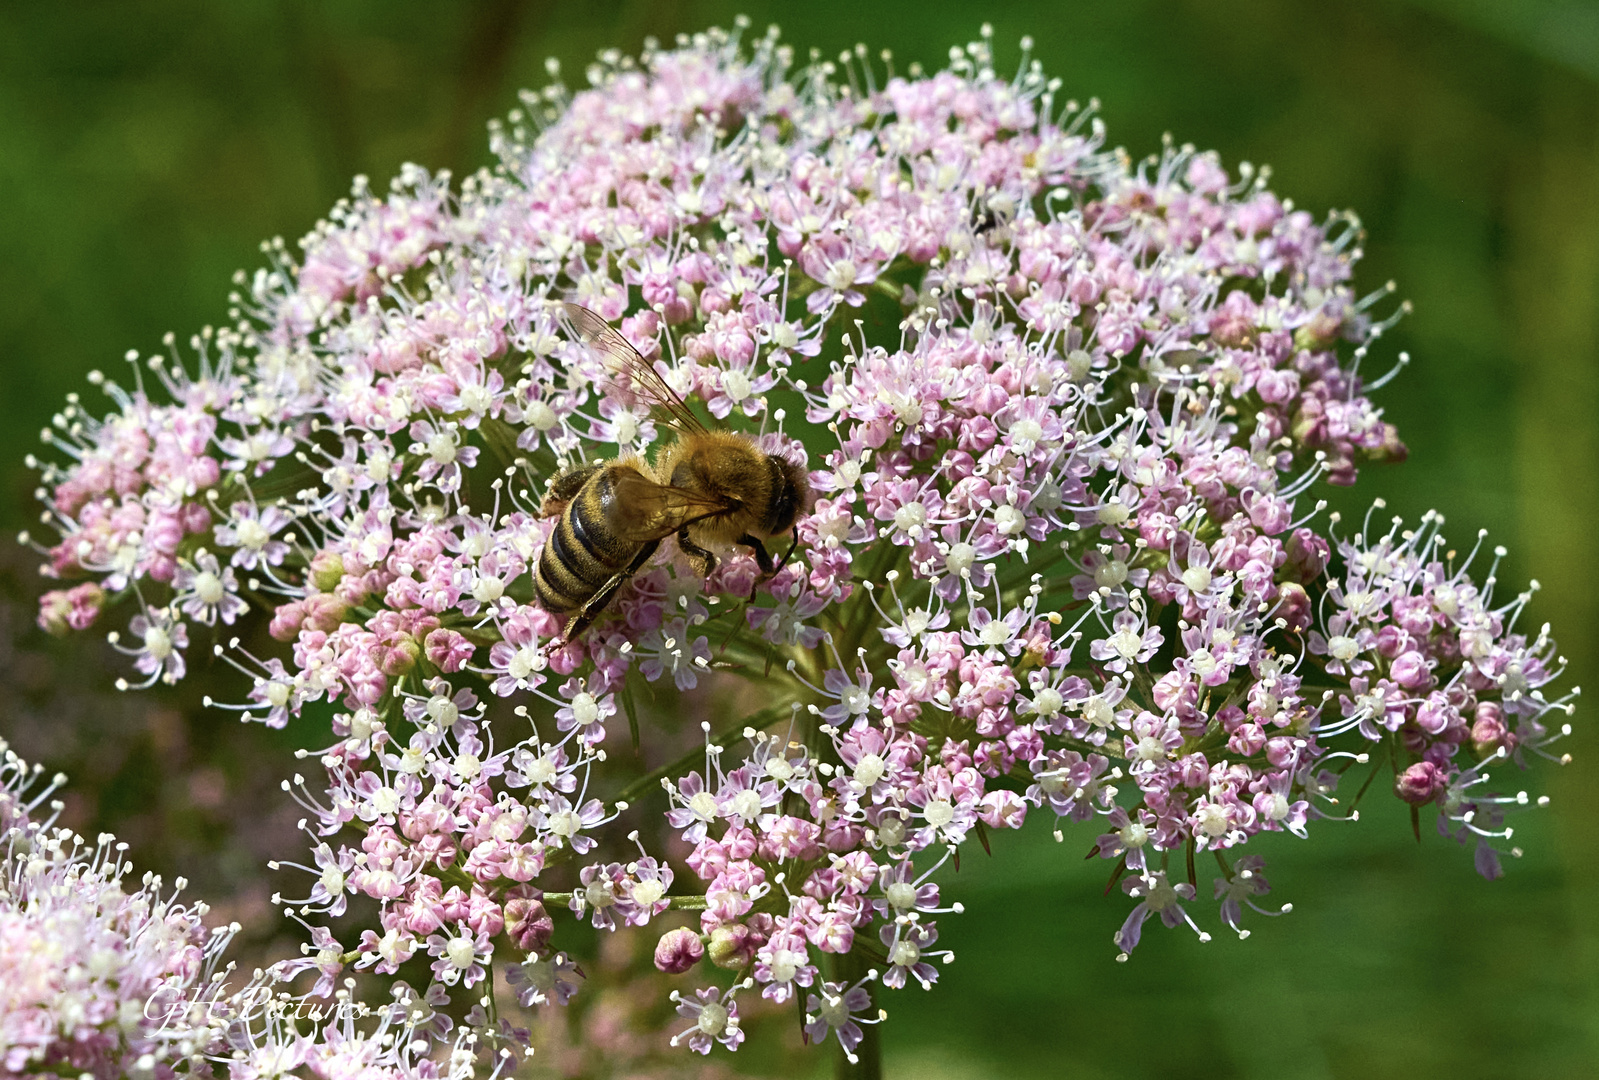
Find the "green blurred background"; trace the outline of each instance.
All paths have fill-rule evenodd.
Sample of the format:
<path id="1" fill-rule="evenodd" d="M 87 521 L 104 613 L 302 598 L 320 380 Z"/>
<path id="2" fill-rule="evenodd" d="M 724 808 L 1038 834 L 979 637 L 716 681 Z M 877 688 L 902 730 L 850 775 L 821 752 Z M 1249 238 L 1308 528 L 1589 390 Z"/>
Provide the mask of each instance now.
<path id="1" fill-rule="evenodd" d="M 1416 309 L 1383 344 L 1416 361 L 1380 398 L 1413 451 L 1404 467 L 1368 470 L 1348 507 L 1380 495 L 1409 517 L 1437 506 L 1463 542 L 1482 526 L 1512 549 L 1500 579 L 1544 582 L 1532 616 L 1553 622 L 1578 683 L 1595 674 L 1599 430 L 1599 6 L 1574 0 L 1356 0 L 970 4 L 943 0 L 728 4 L 641 0 L 556 4 L 543 2 L 6 0 L 0 17 L 0 525 L 28 525 L 33 481 L 20 464 L 52 412 L 90 369 L 223 319 L 231 272 L 256 265 L 260 239 L 301 236 L 361 172 L 382 183 L 406 160 L 462 172 L 486 161 L 485 121 L 513 106 L 516 88 L 543 82 L 543 57 L 558 56 L 574 84 L 594 51 L 729 23 L 739 10 L 829 54 L 860 41 L 932 67 L 990 20 L 1004 69 L 1025 33 L 1067 95 L 1100 97 L 1112 140 L 1139 155 L 1158 148 L 1162 133 L 1274 168 L 1274 188 L 1306 209 L 1355 208 L 1370 230 L 1359 281 L 1371 289 L 1392 278 Z M 943 927 L 959 958 L 933 994 L 895 994 L 884 1039 L 889 1077 L 1588 1077 L 1599 1075 L 1599 744 L 1581 713 L 1573 766 L 1534 777 L 1555 803 L 1519 821 L 1526 856 L 1498 883 L 1478 880 L 1466 855 L 1428 833 L 1419 847 L 1399 806 L 1373 798 L 1360 824 L 1321 823 L 1307 843 L 1262 842 L 1276 893 L 1298 909 L 1244 941 L 1153 931 L 1130 964 L 1116 964 L 1110 938 L 1126 905 L 1099 897 L 1104 872 L 1040 828 L 998 842 L 994 859 L 970 853 L 950 890 L 969 910 Z M 68 816 L 81 829 L 110 828 L 132 841 L 140 864 L 186 874 L 228 914 L 258 924 L 266 908 L 260 861 L 294 852 L 293 815 L 275 791 L 294 741 L 203 714 L 193 694 L 123 698 L 110 691 L 111 657 L 95 642 L 52 643 L 31 628 L 35 559 L 8 544 L 0 562 L 0 732 L 27 753 L 75 775 Z"/>

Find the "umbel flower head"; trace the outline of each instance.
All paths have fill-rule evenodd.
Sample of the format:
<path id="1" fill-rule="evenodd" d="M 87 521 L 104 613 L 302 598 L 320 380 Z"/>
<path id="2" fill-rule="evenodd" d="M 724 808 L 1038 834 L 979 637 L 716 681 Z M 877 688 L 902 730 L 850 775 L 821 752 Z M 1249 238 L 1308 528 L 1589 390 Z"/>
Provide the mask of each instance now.
<path id="1" fill-rule="evenodd" d="M 203 922 L 205 904 L 180 905 L 181 878 L 169 894 L 159 877 L 147 874 L 134 890 L 124 886 L 126 845 L 105 834 L 92 844 L 66 829 L 53 827 L 62 805 L 49 799 L 65 778 L 40 785 L 41 769 L 27 765 L 0 739 L 0 1068 L 5 1075 L 152 1076 L 186 1072 L 221 1033 L 210 1006 L 222 989 L 212 970 L 238 925 L 208 930 Z"/>
<path id="2" fill-rule="evenodd" d="M 51 799 L 66 777 L 41 782 L 42 769 L 24 762 L 0 739 L 0 990 L 0 1071 L 7 1077 L 68 1075 L 97 1078 L 213 1077 L 217 1065 L 240 1077 L 297 1074 L 327 1080 L 355 1075 L 392 1080 L 467 1080 L 478 1055 L 478 1033 L 466 1029 L 452 1039 L 429 1001 L 397 982 L 388 1003 L 375 1009 L 338 990 L 331 1009 L 285 990 L 298 967 L 291 961 L 232 986 L 220 961 L 240 926 L 236 923 L 207 929 L 205 903 L 179 904 L 182 879 L 169 891 L 158 876 L 145 874 L 136 890 L 125 888 L 127 845 L 104 833 L 93 844 L 53 824 L 63 805 Z"/>
<path id="3" fill-rule="evenodd" d="M 292 252 L 279 241 L 234 297 L 234 325 L 192 338 L 199 359 L 133 357 L 131 386 L 96 376 L 116 408 L 101 419 L 75 401 L 46 434 L 72 460 L 45 468 L 50 572 L 77 585 L 46 597 L 40 620 L 52 629 L 128 617 L 116 639 L 145 683 L 184 678 L 186 650 L 211 646 L 247 678 L 234 710 L 276 727 L 316 701 L 334 705 L 323 782 L 300 782 L 313 851 L 287 901 L 301 916 L 340 915 L 355 894 L 376 900 L 377 922 L 353 941 L 318 928 L 312 966 L 329 992 L 349 970 L 430 972 L 429 1001 L 474 1000 L 502 964 L 521 1005 L 566 1003 L 583 981 L 562 940 L 576 919 L 607 931 L 695 911 L 698 925 L 663 927 L 659 966 L 684 980 L 731 979 L 674 995 L 691 1050 L 740 1044 L 739 996 L 797 1003 L 809 1036 L 857 1047 L 877 997 L 938 979 L 942 868 L 962 849 L 1041 814 L 1101 857 L 1134 904 L 1114 942 L 1131 951 L 1147 918 L 1196 927 L 1202 904 L 1235 930 L 1268 888 L 1252 839 L 1334 816 L 1344 772 L 1385 772 L 1493 877 L 1511 834 L 1501 773 L 1546 752 L 1571 706 L 1544 693 L 1562 667 L 1547 636 L 1517 630 L 1527 593 L 1504 604 L 1441 541 L 1438 517 L 1340 535 L 1312 493 L 1405 453 L 1361 369 L 1389 323 L 1350 284 L 1361 232 L 1351 214 L 1318 219 L 1267 190 L 1264 175 L 1181 145 L 1134 162 L 1025 55 L 1015 78 L 997 76 L 986 36 L 931 76 L 856 53 L 799 67 L 778 40 L 710 32 L 633 60 L 606 53 L 576 95 L 554 82 L 492 132 L 498 164 L 459 183 L 409 165 L 381 198 L 364 181 Z M 564 321 L 564 303 L 608 320 L 702 422 L 742 432 L 810 478 L 793 558 L 767 574 L 745 544 L 714 551 L 716 567 L 670 535 L 636 567 L 585 634 L 535 602 L 533 570 L 579 559 L 543 496 L 575 467 L 638 455 L 643 471 L 677 436 Z M 226 627 L 268 619 L 276 651 L 245 647 Z M 638 741 L 639 701 L 651 694 L 664 736 Z"/>

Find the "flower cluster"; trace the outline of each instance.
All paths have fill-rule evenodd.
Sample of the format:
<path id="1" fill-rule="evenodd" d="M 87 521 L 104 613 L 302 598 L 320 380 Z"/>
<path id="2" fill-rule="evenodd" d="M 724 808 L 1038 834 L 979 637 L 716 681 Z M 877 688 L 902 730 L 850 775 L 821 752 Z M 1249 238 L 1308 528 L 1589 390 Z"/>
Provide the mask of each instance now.
<path id="1" fill-rule="evenodd" d="M 1514 626 L 1536 589 L 1537 582 L 1506 605 L 1492 604 L 1500 547 L 1481 587 L 1449 563 L 1439 515 L 1428 514 L 1418 530 L 1404 530 L 1398 518 L 1384 535 L 1371 535 L 1369 517 L 1361 533 L 1340 547 L 1346 574 L 1327 583 L 1325 633 L 1311 631 L 1307 645 L 1329 675 L 1347 680 L 1348 687 L 1337 695 L 1337 717 L 1328 716 L 1322 727 L 1323 738 L 1351 730 L 1391 751 L 1395 765 L 1394 794 L 1414 807 L 1437 803 L 1439 833 L 1474 845 L 1477 870 L 1490 880 L 1502 874 L 1497 841 L 1509 841 L 1513 831 L 1503 823 L 1507 808 L 1528 805 L 1528 793 L 1492 794 L 1486 769 L 1511 759 L 1524 768 L 1530 755 L 1566 762 L 1545 748 L 1570 730 L 1562 718 L 1571 714 L 1576 691 L 1551 702 L 1543 689 L 1565 669 L 1545 624 L 1531 641 Z M 1463 562 L 1468 567 L 1480 552 L 1473 550 Z"/>
<path id="2" fill-rule="evenodd" d="M 480 1006 L 461 1027 L 437 1008 L 446 1001 L 437 992 L 419 994 L 401 980 L 391 986 L 391 1000 L 374 1008 L 345 986 L 315 996 L 329 999 L 319 1004 L 310 995 L 290 993 L 283 987 L 293 975 L 293 965 L 280 965 L 258 975 L 223 1003 L 231 1022 L 207 1059 L 234 1077 L 299 1076 L 314 1080 L 348 1080 L 354 1076 L 374 1080 L 466 1080 L 479 1075 L 495 1077 L 518 1063 L 514 1051 L 495 1045 L 503 1041 L 526 1045 L 526 1032 L 491 1023 Z M 489 1068 L 479 1071 L 479 1064 L 487 1059 Z"/>
<path id="3" fill-rule="evenodd" d="M 429 1005 L 484 994 L 499 963 L 522 1006 L 569 1001 L 583 976 L 559 943 L 562 922 L 639 928 L 678 908 L 699 918 L 660 937 L 661 971 L 737 974 L 674 994 L 690 1049 L 740 1045 L 739 995 L 802 1003 L 806 1036 L 855 1050 L 883 992 L 937 980 L 941 868 L 961 849 L 1040 812 L 1080 832 L 1136 904 L 1115 938 L 1125 958 L 1149 916 L 1197 929 L 1198 852 L 1214 855 L 1219 920 L 1235 929 L 1269 887 L 1249 840 L 1332 816 L 1342 773 L 1357 765 L 1393 770 L 1400 799 L 1439 806 L 1442 830 L 1475 842 L 1479 867 L 1495 875 L 1506 806 L 1484 770 L 1543 751 L 1570 705 L 1541 690 L 1560 671 L 1545 633 L 1530 642 L 1513 628 L 1526 597 L 1498 608 L 1444 552 L 1436 527 L 1337 538 L 1308 492 L 1404 454 L 1359 368 L 1388 325 L 1350 285 L 1360 227 L 1349 214 L 1318 221 L 1267 190 L 1264 175 L 1173 144 L 1140 163 L 1105 148 L 1102 125 L 1026 61 L 1012 80 L 995 75 L 986 38 L 932 76 L 886 74 L 860 51 L 796 70 L 779 41 L 710 33 L 634 61 L 606 55 L 577 95 L 554 83 L 493 132 L 499 164 L 460 183 L 409 166 L 381 199 L 361 183 L 293 257 L 281 242 L 235 296 L 236 325 L 192 339 L 200 359 L 135 362 L 131 389 L 97 378 L 119 408 L 102 420 L 74 400 L 46 436 L 73 461 L 45 467 L 50 573 L 76 583 L 44 598 L 42 626 L 83 629 L 116 603 L 132 616 L 120 643 L 146 684 L 185 676 L 185 651 L 203 642 L 248 678 L 236 711 L 277 727 L 314 702 L 333 703 L 332 741 L 315 751 L 325 777 L 292 787 L 309 812 L 309 885 L 284 900 L 301 918 L 341 916 L 358 895 L 376 916 L 355 941 L 316 925 L 304 969 L 331 995 L 350 971 L 427 972 Z M 569 639 L 531 585 L 555 528 L 539 489 L 576 464 L 652 453 L 675 436 L 564 323 L 563 302 L 610 320 L 687 405 L 810 473 L 794 556 L 770 575 L 742 547 L 723 551 L 709 577 L 667 537 L 587 632 Z M 283 648 L 258 656 L 228 629 L 253 611 Z M 638 763 L 640 714 L 666 730 Z M 479 1007 L 467 1028 L 513 1043 Z"/>
<path id="4" fill-rule="evenodd" d="M 105 834 L 92 844 L 53 823 L 62 805 L 49 799 L 64 777 L 40 785 L 41 769 L 28 766 L 0 740 L 0 973 L 0 1069 L 12 1076 L 54 1073 L 95 1076 L 170 1075 L 200 1059 L 220 1034 L 209 1006 L 222 991 L 213 964 L 238 927 L 205 928 L 205 904 L 184 905 L 165 891 L 160 878 L 147 874 L 132 892 L 124 886 L 126 845 Z"/>
<path id="5" fill-rule="evenodd" d="M 0 740 L 0 972 L 0 1066 L 8 1076 L 71 1074 L 98 1077 L 211 1076 L 218 1065 L 239 1076 L 299 1074 L 324 1080 L 343 1080 L 354 1075 L 401 1080 L 468 1080 L 487 1047 L 526 1042 L 525 1035 L 501 1024 L 484 1043 L 482 1018 L 453 1033 L 454 1022 L 436 1011 L 440 995 L 418 995 L 401 981 L 391 987 L 391 1001 L 374 1009 L 345 988 L 299 995 L 288 989 L 302 962 L 286 961 L 241 983 L 230 980 L 232 966 L 219 963 L 240 926 L 205 927 L 206 904 L 180 905 L 181 878 L 168 896 L 159 877 L 146 873 L 136 891 L 125 889 L 127 845 L 105 834 L 93 844 L 53 824 L 63 805 L 50 799 L 66 777 L 41 783 L 42 768 L 29 766 Z M 494 1075 L 516 1061 L 508 1050 L 493 1057 Z"/>

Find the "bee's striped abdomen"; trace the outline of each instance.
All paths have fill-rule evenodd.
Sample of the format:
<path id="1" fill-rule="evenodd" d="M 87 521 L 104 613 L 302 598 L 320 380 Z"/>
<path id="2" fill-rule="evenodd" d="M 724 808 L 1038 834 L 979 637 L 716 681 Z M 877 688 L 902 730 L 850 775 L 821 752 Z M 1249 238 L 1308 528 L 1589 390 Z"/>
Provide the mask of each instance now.
<path id="1" fill-rule="evenodd" d="M 535 577 L 535 591 L 540 604 L 548 611 L 558 614 L 579 609 L 590 600 L 614 574 L 625 568 L 637 552 L 637 547 L 618 540 L 607 531 L 605 509 L 612 499 L 612 485 L 608 470 L 602 470 L 587 483 L 564 509 L 541 555 Z"/>

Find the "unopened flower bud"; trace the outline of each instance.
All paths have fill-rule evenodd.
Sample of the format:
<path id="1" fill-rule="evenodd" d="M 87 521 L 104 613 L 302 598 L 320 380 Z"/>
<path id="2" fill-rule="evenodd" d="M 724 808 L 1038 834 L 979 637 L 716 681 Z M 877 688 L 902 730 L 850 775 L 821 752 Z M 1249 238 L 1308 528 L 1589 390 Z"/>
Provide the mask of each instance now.
<path id="1" fill-rule="evenodd" d="M 276 640 L 287 642 L 295 640 L 306 618 L 304 601 L 292 601 L 279 606 L 275 609 L 269 625 L 269 635 Z"/>
<path id="2" fill-rule="evenodd" d="M 1241 348 L 1252 342 L 1256 335 L 1257 328 L 1249 317 L 1239 312 L 1221 308 L 1212 318 L 1210 324 L 1210 336 L 1216 343 L 1229 348 Z"/>
<path id="3" fill-rule="evenodd" d="M 1299 632 L 1308 628 L 1312 620 L 1312 607 L 1310 599 L 1303 586 L 1295 582 L 1288 582 L 1279 586 L 1279 605 L 1277 609 L 1276 616 L 1284 621 L 1290 631 Z"/>
<path id="4" fill-rule="evenodd" d="M 1434 800 L 1447 785 L 1447 775 L 1440 767 L 1429 761 L 1423 761 L 1410 766 L 1395 780 L 1395 793 L 1401 800 L 1416 806 L 1424 805 Z"/>
<path id="5" fill-rule="evenodd" d="M 1290 434 L 1296 443 L 1305 444 L 1318 444 L 1325 441 L 1327 427 L 1326 418 L 1318 403 L 1313 400 L 1301 402 L 1300 410 L 1294 415 L 1290 428 Z"/>
<path id="6" fill-rule="evenodd" d="M 677 928 L 666 933 L 659 939 L 654 955 L 654 963 L 659 970 L 668 974 L 682 974 L 696 965 L 705 954 L 705 947 L 701 936 L 688 928 Z"/>
<path id="7" fill-rule="evenodd" d="M 380 587 L 375 584 L 373 572 L 358 574 L 351 572 L 347 566 L 343 577 L 339 579 L 332 593 L 346 604 L 352 607 L 361 603 Z"/>
<path id="8" fill-rule="evenodd" d="M 1407 650 L 1396 657 L 1391 668 L 1391 677 L 1401 686 L 1411 691 L 1427 686 L 1432 680 L 1431 673 L 1425 658 L 1417 650 Z"/>
<path id="9" fill-rule="evenodd" d="M 417 641 L 408 634 L 398 634 L 388 643 L 387 647 L 380 650 L 379 669 L 386 675 L 392 677 L 403 676 L 414 668 L 421 653 L 421 647 Z"/>
<path id="10" fill-rule="evenodd" d="M 106 592 L 96 582 L 86 582 L 67 590 L 67 597 L 71 606 L 67 621 L 70 628 L 74 630 L 83 630 L 92 624 L 98 616 L 107 596 Z"/>
<path id="11" fill-rule="evenodd" d="M 68 618 L 71 611 L 71 603 L 68 599 L 65 590 L 51 590 L 40 597 L 40 603 L 37 621 L 38 626 L 53 636 L 65 636 L 69 629 Z"/>
<path id="12" fill-rule="evenodd" d="M 721 925 L 711 931 L 709 943 L 706 950 L 713 964 L 724 969 L 736 970 L 744 967 L 752 961 L 761 943 L 757 936 L 748 927 L 742 924 Z"/>
<path id="13" fill-rule="evenodd" d="M 474 650 L 472 643 L 457 631 L 440 628 L 430 632 L 424 640 L 424 653 L 428 661 L 447 673 L 456 672 L 471 660 Z"/>
<path id="14" fill-rule="evenodd" d="M 1394 625 L 1385 625 L 1377 631 L 1374 644 L 1377 652 L 1386 659 L 1393 660 L 1411 644 L 1411 638 L 1401 627 Z"/>
<path id="15" fill-rule="evenodd" d="M 179 510 L 179 518 L 185 532 L 191 535 L 205 533 L 212 527 L 212 514 L 207 507 L 199 503 L 188 503 Z M 207 468 L 205 472 L 210 473 L 213 469 Z"/>
<path id="16" fill-rule="evenodd" d="M 303 602 L 305 625 L 312 629 L 328 633 L 335 631 L 343 622 L 348 612 L 347 604 L 332 594 L 320 594 L 307 597 Z"/>
<path id="17" fill-rule="evenodd" d="M 519 949 L 541 955 L 547 952 L 553 935 L 553 921 L 539 898 L 529 895 L 514 895 L 504 903 L 504 913 L 506 932 Z M 527 887 L 518 887 L 518 892 Z"/>
<path id="18" fill-rule="evenodd" d="M 344 564 L 342 554 L 332 551 L 320 551 L 312 558 L 309 569 L 310 580 L 317 590 L 325 593 L 333 591 L 344 575 Z"/>
<path id="19" fill-rule="evenodd" d="M 1504 723 L 1502 706 L 1496 702 L 1481 702 L 1476 706 L 1475 719 L 1471 728 L 1471 739 L 1474 750 L 1479 757 L 1487 757 L 1495 753 L 1502 747 L 1515 747 L 1515 737 Z"/>

